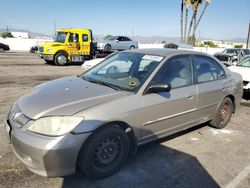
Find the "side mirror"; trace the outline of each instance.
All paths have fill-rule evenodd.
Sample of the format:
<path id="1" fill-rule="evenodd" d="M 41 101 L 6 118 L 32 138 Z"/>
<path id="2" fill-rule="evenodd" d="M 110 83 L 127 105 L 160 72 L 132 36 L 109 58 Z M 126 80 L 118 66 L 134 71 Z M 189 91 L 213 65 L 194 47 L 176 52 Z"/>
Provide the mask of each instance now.
<path id="1" fill-rule="evenodd" d="M 118 38 L 117 40 L 116 38 L 115 42 L 119 42 Z"/>
<path id="2" fill-rule="evenodd" d="M 169 84 L 154 84 L 150 86 L 149 86 L 146 91 L 145 93 L 154 93 L 165 92 L 169 92 L 171 89 L 171 85 Z"/>

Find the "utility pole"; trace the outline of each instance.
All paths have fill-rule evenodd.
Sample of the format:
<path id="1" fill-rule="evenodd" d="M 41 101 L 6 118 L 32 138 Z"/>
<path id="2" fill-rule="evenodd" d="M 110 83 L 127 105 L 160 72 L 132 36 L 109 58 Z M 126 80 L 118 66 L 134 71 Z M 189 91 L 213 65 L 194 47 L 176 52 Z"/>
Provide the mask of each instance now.
<path id="1" fill-rule="evenodd" d="M 134 27 L 132 25 L 132 34 L 131 32 L 132 36 L 132 41 L 134 38 Z"/>
<path id="2" fill-rule="evenodd" d="M 246 48 L 250 47 L 249 46 L 249 42 L 250 30 L 250 20 L 249 23 L 248 34 L 247 39 Z"/>
<path id="3" fill-rule="evenodd" d="M 54 35 L 56 35 L 56 21 L 54 19 Z"/>

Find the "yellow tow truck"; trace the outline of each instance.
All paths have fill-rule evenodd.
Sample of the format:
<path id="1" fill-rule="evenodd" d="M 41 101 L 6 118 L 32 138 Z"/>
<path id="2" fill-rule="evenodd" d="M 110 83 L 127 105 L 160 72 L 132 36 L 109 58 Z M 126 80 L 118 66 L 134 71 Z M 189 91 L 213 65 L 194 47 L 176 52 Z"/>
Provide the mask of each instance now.
<path id="1" fill-rule="evenodd" d="M 54 63 L 61 66 L 69 63 L 76 62 L 84 62 L 84 60 L 86 60 L 93 59 L 96 55 L 97 51 L 96 44 L 93 40 L 92 31 L 89 29 L 83 29 L 72 28 L 68 29 L 63 29 L 59 30 L 56 32 L 56 36 L 54 42 L 47 43 L 39 47 L 38 48 L 38 52 L 40 57 L 44 59 L 47 63 Z"/>

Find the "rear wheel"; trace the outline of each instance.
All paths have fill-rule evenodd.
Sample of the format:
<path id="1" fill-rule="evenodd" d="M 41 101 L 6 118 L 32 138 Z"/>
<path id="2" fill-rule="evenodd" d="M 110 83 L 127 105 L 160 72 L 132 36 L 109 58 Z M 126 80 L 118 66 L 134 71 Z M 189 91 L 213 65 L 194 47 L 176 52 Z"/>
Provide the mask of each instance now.
<path id="1" fill-rule="evenodd" d="M 68 62 L 67 55 L 64 53 L 62 52 L 58 52 L 60 53 L 56 54 L 54 61 L 55 64 L 61 66 L 66 65 Z"/>
<path id="2" fill-rule="evenodd" d="M 233 105 L 232 100 L 228 97 L 226 97 L 220 104 L 217 110 L 215 115 L 214 116 L 213 120 L 211 120 L 210 125 L 216 128 L 221 129 L 225 127 L 227 125 L 231 118 L 233 110 Z"/>
<path id="3" fill-rule="evenodd" d="M 135 45 L 134 47 L 133 45 L 128 48 L 130 49 L 135 49 Z"/>
<path id="4" fill-rule="evenodd" d="M 111 175 L 120 169 L 120 168 L 127 158 L 129 153 L 129 141 L 128 137 L 124 131 L 119 127 L 113 126 L 112 125 L 103 128 L 92 135 L 87 142 L 85 147 L 81 149 L 81 151 L 78 160 L 78 164 L 80 168 L 87 176 L 91 178 L 96 179 L 104 178 Z"/>
<path id="5" fill-rule="evenodd" d="M 4 49 L 2 48 L 0 48 L 0 52 L 3 53 L 4 51 Z"/>
<path id="6" fill-rule="evenodd" d="M 110 51 L 111 49 L 111 45 L 110 44 L 106 44 L 104 48 L 105 51 Z"/>

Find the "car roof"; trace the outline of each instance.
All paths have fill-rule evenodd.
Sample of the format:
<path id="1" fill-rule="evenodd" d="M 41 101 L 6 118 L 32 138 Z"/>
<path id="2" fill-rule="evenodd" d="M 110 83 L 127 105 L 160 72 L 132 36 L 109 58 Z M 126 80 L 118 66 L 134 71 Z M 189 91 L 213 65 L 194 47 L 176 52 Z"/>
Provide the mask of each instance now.
<path id="1" fill-rule="evenodd" d="M 191 54 L 204 55 L 208 56 L 210 55 L 200 52 L 198 52 L 190 50 L 173 49 L 159 48 L 148 48 L 146 49 L 137 49 L 127 50 L 124 52 L 131 52 L 144 54 L 160 56 L 169 56 L 176 55 L 187 54 Z"/>

